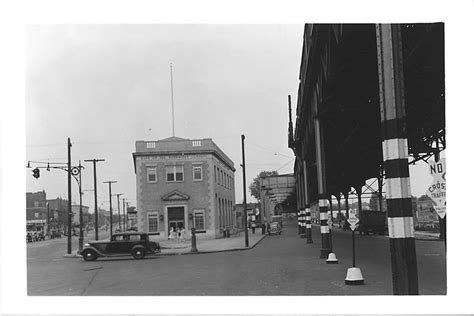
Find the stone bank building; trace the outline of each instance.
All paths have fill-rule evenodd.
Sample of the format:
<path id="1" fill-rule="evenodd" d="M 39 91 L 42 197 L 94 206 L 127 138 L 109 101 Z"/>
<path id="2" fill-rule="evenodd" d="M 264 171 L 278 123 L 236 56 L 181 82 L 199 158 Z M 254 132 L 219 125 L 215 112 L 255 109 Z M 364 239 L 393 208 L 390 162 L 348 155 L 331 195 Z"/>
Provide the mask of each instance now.
<path id="1" fill-rule="evenodd" d="M 160 239 L 167 239 L 171 227 L 185 229 L 187 238 L 191 237 L 191 229 L 194 225 L 197 238 L 216 238 L 222 235 L 223 227 L 236 226 L 235 207 L 234 165 L 231 159 L 210 139 L 193 140 L 176 137 L 171 137 L 156 141 L 136 141 L 136 150 L 133 157 L 136 176 L 137 200 L 137 225 L 138 231 L 154 233 L 159 233 Z"/>

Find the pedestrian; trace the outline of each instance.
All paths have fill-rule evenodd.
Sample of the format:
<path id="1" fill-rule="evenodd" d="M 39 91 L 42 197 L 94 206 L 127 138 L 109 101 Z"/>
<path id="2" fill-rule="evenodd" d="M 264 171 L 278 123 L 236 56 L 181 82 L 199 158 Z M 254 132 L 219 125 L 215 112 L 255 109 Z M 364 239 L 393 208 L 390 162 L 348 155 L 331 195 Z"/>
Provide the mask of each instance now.
<path id="1" fill-rule="evenodd" d="M 175 235 L 174 228 L 172 227 L 170 227 L 168 240 L 173 240 L 175 239 Z"/>
<path id="2" fill-rule="evenodd" d="M 255 230 L 256 226 L 255 222 L 252 222 L 251 226 L 252 230 L 252 234 L 255 234 Z"/>
<path id="3" fill-rule="evenodd" d="M 185 232 L 184 228 L 181 228 L 180 233 L 180 242 L 185 242 L 186 240 Z"/>

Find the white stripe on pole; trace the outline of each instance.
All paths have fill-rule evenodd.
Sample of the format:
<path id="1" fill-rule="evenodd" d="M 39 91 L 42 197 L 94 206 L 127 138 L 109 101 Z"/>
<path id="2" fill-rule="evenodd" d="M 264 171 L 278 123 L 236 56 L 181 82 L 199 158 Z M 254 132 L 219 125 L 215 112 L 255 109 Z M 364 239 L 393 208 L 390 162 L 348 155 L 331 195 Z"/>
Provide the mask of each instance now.
<path id="1" fill-rule="evenodd" d="M 321 207 L 325 207 L 326 205 L 326 208 L 329 204 L 329 201 L 326 199 L 320 199 L 318 203 L 319 206 Z"/>
<path id="2" fill-rule="evenodd" d="M 320 215 L 320 220 L 328 220 L 329 216 L 330 215 L 326 212 L 321 212 Z"/>
<path id="3" fill-rule="evenodd" d="M 386 198 L 388 199 L 405 198 L 411 198 L 411 193 L 410 182 L 409 178 L 387 178 L 386 181 L 387 188 L 386 193 Z"/>
<path id="4" fill-rule="evenodd" d="M 388 217 L 389 235 L 390 238 L 413 238 L 414 236 L 414 226 L 413 217 Z"/>
<path id="5" fill-rule="evenodd" d="M 327 233 L 328 235 L 329 231 L 329 226 L 323 225 L 324 226 L 320 226 L 320 229 L 322 234 Z"/>
<path id="6" fill-rule="evenodd" d="M 307 223 L 309 224 L 306 224 L 306 228 L 311 228 L 311 224 Z"/>
<path id="7" fill-rule="evenodd" d="M 408 139 L 405 138 L 401 139 L 390 139 L 382 141 L 383 157 L 384 161 L 387 160 L 400 159 L 404 159 L 408 158 L 408 147 L 407 140 Z"/>

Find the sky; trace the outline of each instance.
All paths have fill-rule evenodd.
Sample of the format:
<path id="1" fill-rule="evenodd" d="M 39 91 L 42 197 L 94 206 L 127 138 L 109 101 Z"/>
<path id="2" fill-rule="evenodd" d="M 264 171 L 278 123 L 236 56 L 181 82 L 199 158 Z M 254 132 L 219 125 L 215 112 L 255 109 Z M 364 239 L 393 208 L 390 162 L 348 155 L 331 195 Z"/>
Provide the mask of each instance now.
<path id="1" fill-rule="evenodd" d="M 132 156 L 136 140 L 157 140 L 172 136 L 171 69 L 172 64 L 175 128 L 175 136 L 192 139 L 211 138 L 233 160 L 236 170 L 236 201 L 242 201 L 241 134 L 245 134 L 247 185 L 262 170 L 277 170 L 281 173 L 292 173 L 294 156 L 287 145 L 288 110 L 287 95 L 295 96 L 297 92 L 303 25 L 180 25 L 29 25 L 26 34 L 26 160 L 45 162 L 67 162 L 67 137 L 71 138 L 73 163 L 94 158 L 106 160 L 97 164 L 99 205 L 108 206 L 108 186 L 104 181 L 113 180 L 112 193 L 121 193 L 132 205 L 136 205 L 136 187 Z M 46 190 L 48 198 L 67 197 L 66 173 L 60 170 L 42 171 L 39 180 L 31 177 L 31 170 L 26 171 L 27 192 Z M 83 175 L 83 189 L 93 189 L 93 163 L 86 163 Z M 84 191 L 84 205 L 93 205 L 93 191 Z M 73 200 L 78 203 L 77 188 L 74 184 Z M 31 163 L 31 167 L 45 164 Z"/>
<path id="2" fill-rule="evenodd" d="M 0 203 L 1 211 L 0 232 L 2 313 L 62 313 L 74 309 L 74 313 L 89 313 L 93 303 L 95 313 L 176 313 L 176 305 L 185 313 L 221 313 L 231 302 L 234 313 L 354 313 L 362 303 L 366 313 L 472 313 L 471 297 L 465 286 L 474 283 L 470 265 L 474 259 L 465 246 L 472 244 L 470 197 L 472 173 L 469 163 L 472 152 L 469 128 L 472 124 L 472 80 L 467 79 L 472 72 L 472 25 L 473 1 L 403 0 L 381 4 L 377 1 L 328 1 L 304 0 L 296 2 L 243 0 L 235 1 L 169 1 L 164 5 L 158 1 L 36 1 L 20 0 L 2 3 L 0 14 L 0 83 L 2 87 L 0 125 Z M 101 297 L 101 305 L 93 298 L 27 297 L 26 292 L 26 274 L 16 271 L 27 271 L 25 251 L 11 240 L 24 240 L 24 208 L 25 191 L 46 190 L 48 198 L 67 197 L 67 174 L 62 170 L 41 171 L 41 178 L 34 179 L 25 167 L 27 160 L 67 162 L 67 137 L 71 137 L 73 161 L 95 158 L 107 160 L 98 164 L 99 201 L 108 207 L 108 188 L 102 181 L 117 180 L 112 189 L 113 193 L 123 193 L 133 206 L 136 193 L 132 156 L 135 140 L 161 139 L 171 136 L 171 100 L 169 63 L 173 63 L 176 135 L 183 138 L 211 137 L 234 162 L 236 169 L 236 201 L 242 200 L 240 134 L 246 134 L 247 185 L 261 169 L 279 169 L 280 173 L 292 172 L 292 154 L 287 147 L 287 95 L 291 94 L 295 105 L 304 23 L 403 22 L 446 22 L 446 79 L 448 199 L 448 271 L 448 295 L 443 297 L 394 298 L 388 297 L 344 297 L 345 304 L 340 304 L 341 297 L 188 297 L 185 305 L 180 297 L 119 297 Z M 410 170 L 412 195 L 422 195 L 431 181 L 423 162 L 418 168 Z M 93 189 L 92 166 L 88 163 L 84 172 L 83 189 Z M 84 191 L 84 203 L 93 206 L 92 191 Z M 78 201 L 77 188 L 73 182 L 73 200 Z M 154 23 L 176 23 L 171 27 Z M 363 266 L 364 273 L 371 273 Z"/>
<path id="3" fill-rule="evenodd" d="M 85 168 L 82 175 L 83 204 L 93 208 L 93 165 L 83 160 L 102 159 L 106 161 L 97 163 L 98 206 L 108 210 L 109 204 L 108 181 L 118 181 L 112 185 L 112 194 L 120 194 L 132 206 L 136 206 L 136 183 L 132 156 L 136 140 L 158 140 L 172 136 L 171 67 L 172 71 L 175 136 L 189 139 L 210 138 L 233 160 L 236 170 L 236 202 L 243 201 L 241 134 L 245 134 L 246 173 L 247 187 L 261 170 L 277 170 L 280 174 L 293 173 L 294 154 L 287 146 L 288 109 L 287 94 L 292 96 L 294 122 L 295 117 L 304 24 L 167 24 L 57 25 L 28 25 L 26 32 L 26 155 L 31 167 L 44 166 L 48 163 L 67 163 L 67 137 L 71 138 L 72 146 L 71 153 L 73 166 L 81 161 Z M 31 169 L 26 169 L 26 192 L 45 190 L 49 199 L 60 197 L 67 198 L 67 173 L 58 169 L 40 170 L 40 179 L 32 178 Z M 421 163 L 411 169 L 412 195 L 422 196 L 431 182 L 427 164 Z M 79 203 L 78 187 L 73 183 L 73 203 Z M 247 190 L 248 201 L 255 200 Z M 116 208 L 116 197 L 112 197 L 112 205 Z"/>

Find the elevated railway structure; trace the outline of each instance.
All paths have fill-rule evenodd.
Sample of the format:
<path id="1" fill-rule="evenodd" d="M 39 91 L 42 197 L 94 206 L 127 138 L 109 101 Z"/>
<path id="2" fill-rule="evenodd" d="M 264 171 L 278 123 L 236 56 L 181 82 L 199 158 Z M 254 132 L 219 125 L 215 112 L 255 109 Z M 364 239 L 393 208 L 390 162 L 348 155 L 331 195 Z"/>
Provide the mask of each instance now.
<path id="1" fill-rule="evenodd" d="M 319 206 L 322 246 L 319 257 L 326 258 L 329 252 L 328 208 L 333 195 L 339 200 L 341 196 L 347 197 L 354 187 L 360 200 L 362 189 L 368 179 L 378 178 L 380 196 L 382 184 L 385 180 L 390 243 L 392 258 L 393 294 L 418 294 L 417 272 L 408 166 L 420 160 L 426 161 L 433 156 L 439 160 L 439 153 L 446 148 L 445 135 L 444 34 L 444 23 L 423 24 L 305 24 L 296 113 L 295 129 L 291 115 L 291 99 L 289 95 L 289 111 L 288 144 L 296 156 L 294 171 L 298 212 L 307 214 L 312 203 Z"/>

